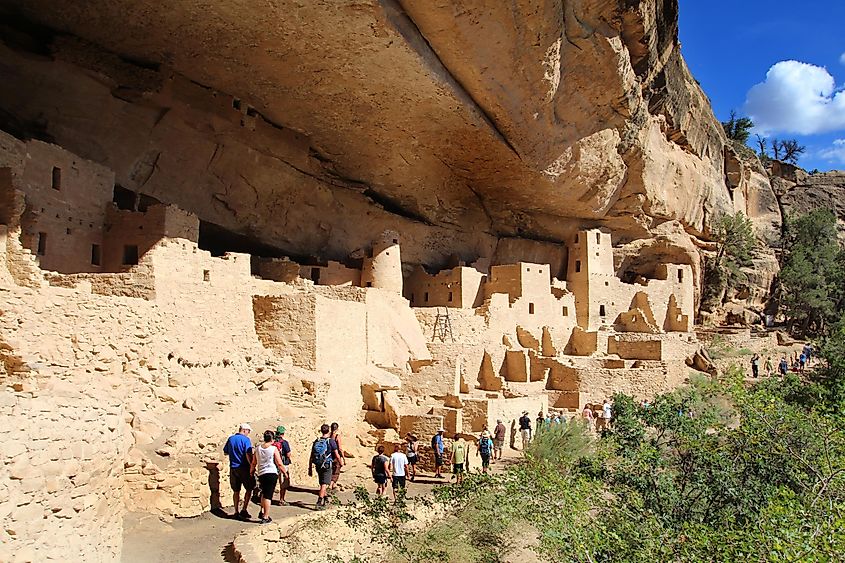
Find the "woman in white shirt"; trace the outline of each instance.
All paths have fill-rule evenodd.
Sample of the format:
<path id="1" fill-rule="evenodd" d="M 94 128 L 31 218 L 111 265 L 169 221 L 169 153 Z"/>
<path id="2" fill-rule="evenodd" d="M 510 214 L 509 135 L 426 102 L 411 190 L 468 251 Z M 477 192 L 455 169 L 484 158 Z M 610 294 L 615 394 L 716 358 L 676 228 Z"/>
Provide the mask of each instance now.
<path id="1" fill-rule="evenodd" d="M 280 453 L 273 443 L 275 436 L 274 431 L 266 430 L 263 436 L 264 443 L 255 448 L 256 460 L 256 473 L 262 495 L 261 502 L 261 511 L 259 515 L 259 523 L 264 524 L 272 521 L 269 515 L 269 510 L 280 471 L 284 471 Z"/>

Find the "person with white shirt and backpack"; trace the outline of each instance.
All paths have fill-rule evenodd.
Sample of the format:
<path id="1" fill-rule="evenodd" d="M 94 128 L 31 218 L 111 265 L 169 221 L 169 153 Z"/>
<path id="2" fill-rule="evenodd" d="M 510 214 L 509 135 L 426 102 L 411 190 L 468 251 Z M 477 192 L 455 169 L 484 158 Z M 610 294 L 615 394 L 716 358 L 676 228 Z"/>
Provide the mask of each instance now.
<path id="1" fill-rule="evenodd" d="M 280 472 L 286 473 L 279 450 L 273 443 L 276 434 L 271 430 L 266 430 L 263 436 L 263 443 L 255 448 L 256 466 L 256 473 L 261 493 L 261 511 L 259 515 L 259 523 L 264 524 L 272 521 L 269 515 L 269 511 L 278 478 Z"/>

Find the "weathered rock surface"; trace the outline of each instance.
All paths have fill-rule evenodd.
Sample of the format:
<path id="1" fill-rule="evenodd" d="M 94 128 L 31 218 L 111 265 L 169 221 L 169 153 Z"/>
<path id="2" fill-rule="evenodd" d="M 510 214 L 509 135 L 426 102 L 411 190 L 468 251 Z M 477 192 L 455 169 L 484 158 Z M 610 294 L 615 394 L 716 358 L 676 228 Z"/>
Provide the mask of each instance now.
<path id="1" fill-rule="evenodd" d="M 659 224 L 677 220 L 689 233 L 706 234 L 709 219 L 733 208 L 724 179 L 724 137 L 706 98 L 687 70 L 677 42 L 677 1 L 661 0 L 608 3 L 579 0 L 498 4 L 471 0 L 329 2 L 281 2 L 260 6 L 241 0 L 213 6 L 197 2 L 59 2 L 0 0 L 0 10 L 16 14 L 3 32 L 0 99 L 6 128 L 46 138 L 115 170 L 118 183 L 197 213 L 203 219 L 292 253 L 341 258 L 363 246 L 372 232 L 391 227 L 404 233 L 403 257 L 408 261 L 440 265 L 453 253 L 468 261 L 493 254 L 499 236 L 561 241 L 585 222 L 611 227 L 622 241 L 648 237 Z"/>
<path id="2" fill-rule="evenodd" d="M 840 242 L 845 244 L 845 171 L 833 171 L 824 173 L 808 174 L 800 169 L 787 170 L 785 166 L 780 166 L 773 172 L 781 175 L 773 179 L 779 194 L 779 200 L 786 215 L 798 216 L 818 208 L 827 208 L 833 211 L 838 218 L 839 236 Z"/>

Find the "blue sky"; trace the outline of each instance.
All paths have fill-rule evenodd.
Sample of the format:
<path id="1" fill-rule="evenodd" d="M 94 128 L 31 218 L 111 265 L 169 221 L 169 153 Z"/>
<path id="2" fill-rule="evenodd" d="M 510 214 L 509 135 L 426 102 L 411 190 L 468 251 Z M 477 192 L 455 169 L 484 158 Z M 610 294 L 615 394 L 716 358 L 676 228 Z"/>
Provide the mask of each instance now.
<path id="1" fill-rule="evenodd" d="M 710 98 L 717 118 L 725 121 L 733 108 L 741 115 L 752 115 L 764 136 L 797 139 L 808 148 L 798 163 L 808 170 L 845 169 L 845 0 L 808 0 L 787 2 L 783 0 L 680 0 L 680 37 L 683 54 L 693 74 Z"/>

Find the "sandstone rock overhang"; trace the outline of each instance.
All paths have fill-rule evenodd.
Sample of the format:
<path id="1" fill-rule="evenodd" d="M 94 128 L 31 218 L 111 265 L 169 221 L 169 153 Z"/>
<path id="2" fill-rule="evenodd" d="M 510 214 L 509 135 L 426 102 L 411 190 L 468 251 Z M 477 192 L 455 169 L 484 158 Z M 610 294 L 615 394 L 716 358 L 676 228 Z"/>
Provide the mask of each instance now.
<path id="1" fill-rule="evenodd" d="M 82 155 L 113 168 L 122 186 L 144 190 L 199 214 L 201 218 L 300 251 L 323 245 L 337 256 L 360 245 L 354 222 L 362 217 L 425 232 L 445 241 L 437 251 L 408 248 L 408 256 L 432 262 L 438 255 L 489 248 L 503 235 L 561 242 L 586 223 L 611 227 L 622 240 L 648 236 L 653 226 L 676 219 L 691 233 L 705 233 L 707 220 L 732 206 L 724 179 L 723 134 L 704 94 L 686 69 L 677 40 L 677 0 L 645 0 L 608 3 L 557 0 L 505 3 L 450 0 L 284 1 L 258 4 L 244 0 L 209 5 L 197 2 L 0 0 L 0 12 L 10 16 L 5 39 L 34 24 L 51 30 L 44 49 L 53 60 L 50 70 L 33 70 L 33 62 L 8 59 L 0 106 L 20 120 L 38 121 L 45 135 Z M 86 79 L 106 88 L 108 99 L 99 98 L 93 84 L 79 82 L 68 66 L 83 68 Z M 60 81 L 52 96 L 45 92 L 44 74 Z M 322 221 L 310 213 L 288 214 L 288 210 L 321 207 Z"/>

